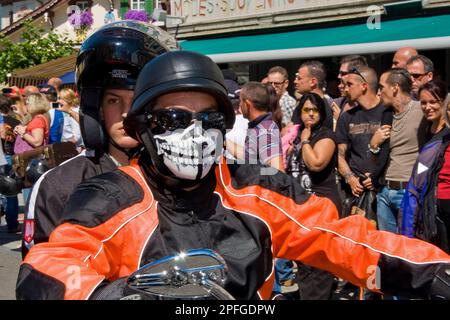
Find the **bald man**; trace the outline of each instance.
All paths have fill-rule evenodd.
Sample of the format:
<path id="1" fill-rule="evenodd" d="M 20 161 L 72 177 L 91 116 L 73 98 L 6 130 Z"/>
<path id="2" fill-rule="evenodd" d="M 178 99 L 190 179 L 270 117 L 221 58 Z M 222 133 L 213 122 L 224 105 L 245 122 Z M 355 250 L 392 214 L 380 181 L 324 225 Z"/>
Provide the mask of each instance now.
<path id="1" fill-rule="evenodd" d="M 395 54 L 393 58 L 392 64 L 392 68 L 397 68 L 406 69 L 406 65 L 408 60 L 412 57 L 418 55 L 418 53 L 416 49 L 411 47 L 403 47 L 398 50 Z"/>
<path id="2" fill-rule="evenodd" d="M 63 83 L 63 82 L 60 78 L 54 77 L 53 77 L 49 79 L 47 84 L 54 87 L 57 91 L 59 94 L 59 91 Z"/>

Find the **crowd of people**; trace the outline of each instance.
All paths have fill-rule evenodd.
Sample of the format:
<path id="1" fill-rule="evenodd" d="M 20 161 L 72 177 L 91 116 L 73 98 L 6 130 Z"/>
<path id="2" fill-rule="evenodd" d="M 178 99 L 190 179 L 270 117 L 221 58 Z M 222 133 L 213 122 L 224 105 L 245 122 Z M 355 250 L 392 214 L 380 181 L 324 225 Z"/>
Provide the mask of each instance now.
<path id="1" fill-rule="evenodd" d="M 433 78 L 433 63 L 412 48 L 402 48 L 394 56 L 393 67 L 378 76 L 363 56 L 353 55 L 342 58 L 338 77 L 341 97 L 333 99 L 326 94 L 326 67 L 320 61 L 308 61 L 300 65 L 295 77 L 296 98 L 288 94 L 289 74 L 283 67 L 273 66 L 261 82 L 250 81 L 239 88 L 233 71 L 222 70 L 209 58 L 200 54 L 178 50 L 176 42 L 162 31 L 138 22 L 107 25 L 91 35 L 82 45 L 77 61 L 77 86 L 80 99 L 80 115 L 75 93 L 61 90 L 50 100 L 48 92 L 54 87 L 47 85 L 25 99 L 34 105 L 23 114 L 30 119 L 14 126 L 13 134 L 34 147 L 50 142 L 52 125 L 60 111 L 81 125 L 80 137 L 60 134 L 76 143 L 81 140 L 85 151 L 42 175 L 33 187 L 26 209 L 22 262 L 16 288 L 17 299 L 115 299 L 143 293 L 127 286 L 127 277 L 141 266 L 160 258 L 190 249 L 209 248 L 218 251 L 227 263 L 228 275 L 225 289 L 238 299 L 282 298 L 281 286 L 293 281 L 296 266 L 300 299 L 329 299 L 338 278 L 363 289 L 361 296 L 369 296 L 365 290 L 410 297 L 450 298 L 448 250 L 450 159 L 447 85 Z M 382 282 L 370 283 L 372 266 Z M 75 266 L 77 270 L 76 286 L 71 271 Z M 140 52 L 140 59 L 134 59 L 134 51 Z M 48 109 L 53 100 L 59 107 Z"/>
<path id="2" fill-rule="evenodd" d="M 16 86 L 3 88 L 0 97 L 0 128 L 2 143 L 0 147 L 0 164 L 2 168 L 2 176 L 12 177 L 18 175 L 13 169 L 13 157 L 34 149 L 60 142 L 72 142 L 80 153 L 84 148 L 80 129 L 78 112 L 79 104 L 77 95 L 71 88 L 61 88 L 63 82 L 58 78 L 50 78 L 47 83 L 36 86 L 27 86 L 21 89 Z M 17 194 L 9 194 L 2 197 L 2 213 L 6 215 L 7 232 L 16 233 L 21 231 L 18 220 L 19 204 Z M 29 198 L 30 188 L 24 188 L 21 192 L 25 204 Z"/>
<path id="3" fill-rule="evenodd" d="M 278 66 L 272 67 L 260 83 L 274 87 L 279 102 L 273 107 L 265 96 L 264 86 L 253 83 L 245 84 L 240 90 L 240 99 L 238 111 L 249 123 L 238 122 L 233 130 L 241 133 L 231 132 L 228 137 L 227 145 L 237 159 L 244 154 L 253 153 L 259 162 L 285 172 L 297 179 L 308 192 L 328 198 L 334 202 L 341 218 L 358 213 L 372 220 L 378 229 L 423 239 L 435 244 L 449 253 L 449 223 L 450 213 L 448 205 L 450 181 L 450 170 L 446 163 L 448 133 L 450 106 L 447 84 L 434 78 L 434 67 L 432 61 L 412 48 L 400 48 L 394 55 L 391 68 L 379 74 L 369 66 L 364 56 L 354 55 L 342 57 L 338 76 L 340 97 L 334 99 L 326 94 L 326 67 L 320 61 L 307 61 L 300 66 L 295 76 L 295 98 L 288 94 L 289 77 L 285 68 Z M 300 296 L 305 299 L 329 299 L 331 291 L 330 280 L 321 270 L 308 270 L 309 277 L 314 278 L 314 272 L 318 272 L 323 292 L 307 293 L 302 291 L 303 287 L 312 288 L 300 273 L 302 268 L 299 264 L 299 280 Z M 291 283 L 294 276 L 291 262 L 280 261 L 277 265 L 280 282 L 275 288 L 278 292 L 280 283 Z M 247 140 L 241 144 L 241 153 L 235 136 L 247 136 Z"/>

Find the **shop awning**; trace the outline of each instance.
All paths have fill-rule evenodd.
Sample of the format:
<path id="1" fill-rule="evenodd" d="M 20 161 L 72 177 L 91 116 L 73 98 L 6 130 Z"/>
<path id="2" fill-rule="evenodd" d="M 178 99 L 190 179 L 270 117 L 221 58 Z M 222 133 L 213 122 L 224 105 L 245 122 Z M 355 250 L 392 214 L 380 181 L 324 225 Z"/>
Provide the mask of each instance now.
<path id="1" fill-rule="evenodd" d="M 63 84 L 74 84 L 75 82 L 75 71 L 70 71 L 66 73 L 59 77 L 62 80 Z"/>
<path id="2" fill-rule="evenodd" d="M 74 73 L 77 54 L 76 52 L 68 56 L 63 57 L 41 64 L 30 67 L 26 69 L 20 69 L 12 71 L 12 76 L 8 78 L 8 84 L 11 86 L 15 85 L 22 88 L 28 85 L 37 85 L 48 82 L 46 81 L 52 77 L 64 77 L 63 84 L 69 86 L 74 83 Z"/>
<path id="3" fill-rule="evenodd" d="M 450 15 L 437 15 L 439 16 L 418 17 L 387 21 L 383 21 L 382 15 L 379 29 L 369 29 L 368 24 L 362 24 L 334 27 L 318 28 L 311 30 L 303 30 L 222 38 L 190 40 L 183 41 L 181 45 L 184 50 L 196 51 L 207 55 L 217 62 L 237 62 L 316 57 L 337 56 L 349 54 L 365 54 L 387 52 L 392 52 L 403 46 L 412 46 L 420 50 L 450 48 Z"/>
<path id="4" fill-rule="evenodd" d="M 30 67 L 26 69 L 14 70 L 13 76 L 20 77 L 40 77 L 44 78 L 59 77 L 71 71 L 75 70 L 75 65 L 77 56 L 77 52 L 70 55 L 63 57 L 41 64 Z"/>

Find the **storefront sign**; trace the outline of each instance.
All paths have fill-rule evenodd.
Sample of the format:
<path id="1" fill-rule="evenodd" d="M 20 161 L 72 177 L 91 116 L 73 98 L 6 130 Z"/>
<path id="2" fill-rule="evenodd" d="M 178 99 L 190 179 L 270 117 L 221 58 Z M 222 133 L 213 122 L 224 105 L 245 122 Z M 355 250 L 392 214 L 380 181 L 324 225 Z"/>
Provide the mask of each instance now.
<path id="1" fill-rule="evenodd" d="M 292 11 L 302 9 L 323 7 L 340 5 L 346 3 L 351 3 L 355 1 L 343 0 L 171 0 L 171 16 L 186 17 L 185 23 L 190 23 L 205 22 L 213 20 L 218 20 L 259 15 L 270 14 L 283 11 Z"/>

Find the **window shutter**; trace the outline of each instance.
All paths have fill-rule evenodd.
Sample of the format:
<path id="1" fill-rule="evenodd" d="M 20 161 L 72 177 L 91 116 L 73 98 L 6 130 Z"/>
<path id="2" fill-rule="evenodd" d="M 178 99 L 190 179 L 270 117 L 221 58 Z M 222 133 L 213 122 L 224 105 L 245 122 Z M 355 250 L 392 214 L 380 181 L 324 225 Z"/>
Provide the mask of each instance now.
<path id="1" fill-rule="evenodd" d="M 129 6 L 129 1 L 127 0 L 121 0 L 120 2 L 119 15 L 121 19 L 124 19 L 125 14 L 128 10 Z"/>
<path id="2" fill-rule="evenodd" d="M 149 21 L 153 20 L 151 19 L 154 7 L 153 9 L 154 4 L 153 6 L 153 0 L 145 0 L 145 10 L 147 13 L 149 17 Z"/>

